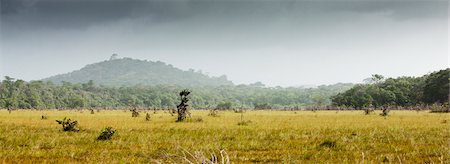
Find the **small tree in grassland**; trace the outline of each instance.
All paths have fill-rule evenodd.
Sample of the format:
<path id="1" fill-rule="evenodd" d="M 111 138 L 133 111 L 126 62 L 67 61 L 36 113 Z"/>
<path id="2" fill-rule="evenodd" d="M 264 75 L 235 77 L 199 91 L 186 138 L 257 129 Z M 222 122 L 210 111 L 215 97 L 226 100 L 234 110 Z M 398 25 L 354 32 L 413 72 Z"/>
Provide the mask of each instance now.
<path id="1" fill-rule="evenodd" d="M 188 104 L 189 98 L 187 97 L 191 92 L 189 90 L 185 89 L 179 93 L 181 101 L 179 105 L 177 105 L 178 118 L 177 121 L 178 122 L 184 121 L 186 117 L 186 112 L 188 108 L 189 105 Z"/>
<path id="2" fill-rule="evenodd" d="M 64 131 L 79 131 L 79 129 L 77 127 L 78 123 L 77 121 L 73 121 L 69 118 L 70 119 L 65 118 L 62 120 L 57 120 L 55 121 L 59 123 L 57 124 L 61 124 L 63 128 Z"/>

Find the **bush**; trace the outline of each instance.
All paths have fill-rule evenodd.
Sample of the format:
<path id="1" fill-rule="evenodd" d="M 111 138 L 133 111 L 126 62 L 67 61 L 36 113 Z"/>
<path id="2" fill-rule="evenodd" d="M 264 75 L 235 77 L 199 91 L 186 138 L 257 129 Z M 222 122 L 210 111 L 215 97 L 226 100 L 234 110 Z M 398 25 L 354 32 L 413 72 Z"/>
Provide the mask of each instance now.
<path id="1" fill-rule="evenodd" d="M 111 139 L 111 138 L 116 132 L 117 131 L 113 128 L 111 127 L 107 127 L 103 129 L 102 128 L 102 132 L 101 130 L 99 137 L 98 135 L 97 140 L 107 140 Z"/>
<path id="2" fill-rule="evenodd" d="M 236 113 L 244 113 L 246 111 L 242 109 L 234 109 L 232 110 Z"/>
<path id="3" fill-rule="evenodd" d="M 380 116 L 382 116 L 387 117 L 389 113 L 389 109 L 383 109 L 381 114 L 380 112 Z"/>
<path id="4" fill-rule="evenodd" d="M 129 111 L 133 112 L 132 113 L 132 117 L 138 117 L 140 115 L 138 111 L 137 113 L 137 109 L 133 109 Z"/>
<path id="5" fill-rule="evenodd" d="M 364 114 L 367 115 L 371 114 L 374 110 L 369 108 L 365 108 L 364 110 Z"/>
<path id="6" fill-rule="evenodd" d="M 57 120 L 55 121 L 59 123 L 57 124 L 61 124 L 63 128 L 64 131 L 79 131 L 79 129 L 77 127 L 78 122 L 77 121 L 73 121 L 69 118 L 68 120 L 66 117 L 62 120 Z"/>
<path id="7" fill-rule="evenodd" d="M 267 103 L 263 103 L 261 104 L 255 103 L 254 105 L 254 109 L 257 110 L 272 109 L 272 106 Z"/>
<path id="8" fill-rule="evenodd" d="M 319 145 L 319 146 L 324 147 L 333 148 L 337 146 L 337 145 L 336 141 L 330 140 L 328 139 L 326 140 Z"/>
<path id="9" fill-rule="evenodd" d="M 209 113 L 208 116 L 216 117 L 220 116 L 218 114 L 218 110 L 216 109 L 211 109 L 210 111 L 209 109 Z"/>
<path id="10" fill-rule="evenodd" d="M 146 119 L 146 121 L 150 121 L 151 117 L 149 113 L 146 113 L 145 121 Z"/>
<path id="11" fill-rule="evenodd" d="M 230 102 L 223 102 L 219 103 L 216 107 L 216 109 L 223 110 L 233 109 L 232 108 L 233 104 Z"/>
<path id="12" fill-rule="evenodd" d="M 238 124 L 236 125 L 242 126 L 246 126 L 252 122 L 253 121 L 247 120 L 246 121 L 242 121 L 238 122 Z"/>
<path id="13" fill-rule="evenodd" d="M 47 120 L 48 118 L 48 116 L 46 115 L 42 115 L 41 118 L 43 120 Z"/>
<path id="14" fill-rule="evenodd" d="M 441 105 L 437 103 L 433 104 L 430 108 L 432 113 L 449 113 L 450 111 L 450 107 L 449 109 L 448 104 L 445 104 Z"/>

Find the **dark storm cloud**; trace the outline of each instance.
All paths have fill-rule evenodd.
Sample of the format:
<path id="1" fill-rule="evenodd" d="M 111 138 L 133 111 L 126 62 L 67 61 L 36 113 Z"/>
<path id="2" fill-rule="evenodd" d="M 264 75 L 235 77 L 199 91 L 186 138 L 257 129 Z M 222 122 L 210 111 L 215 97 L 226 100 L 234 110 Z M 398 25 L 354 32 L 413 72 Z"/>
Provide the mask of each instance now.
<path id="1" fill-rule="evenodd" d="M 419 75 L 448 66 L 446 61 L 448 49 L 448 1 L 399 1 L 351 0 L 324 1 L 226 0 L 203 1 L 195 0 L 160 0 L 156 1 L 138 0 L 0 0 L 1 11 L 0 18 L 0 76 L 7 75 L 27 80 L 34 80 L 78 69 L 87 64 L 107 59 L 111 53 L 139 59 L 160 60 L 186 70 L 190 68 L 201 69 L 218 76 L 224 74 L 238 84 L 260 81 L 269 85 L 329 84 L 337 82 L 358 82 L 374 73 L 384 74 L 388 77 L 404 75 Z"/>
<path id="2" fill-rule="evenodd" d="M 129 19 L 144 18 L 149 22 L 154 23 L 167 22 L 186 19 L 192 16 L 210 17 L 217 19 L 223 18 L 232 19 L 246 19 L 243 15 L 250 19 L 254 16 L 264 18 L 288 10 L 292 10 L 299 14 L 319 14 L 325 12 L 353 12 L 357 14 L 376 13 L 384 14 L 389 17 L 399 20 L 414 19 L 437 19 L 447 18 L 448 1 L 334 1 L 236 1 L 157 1 L 135 0 L 116 0 L 112 1 L 100 0 L 89 1 L 85 0 L 1 0 L 1 17 L 3 22 L 8 22 L 8 25 L 19 27 L 50 28 L 83 28 L 100 23 L 116 21 L 123 19 Z"/>
<path id="3" fill-rule="evenodd" d="M 387 13 L 387 15 L 395 19 L 401 20 L 412 19 L 442 19 L 447 18 L 448 6 L 448 1 L 368 1 L 364 2 L 357 2 L 348 4 L 346 3 L 333 2 L 336 4 L 327 4 L 332 5 L 332 9 L 343 11 L 350 11 L 360 13 Z"/>
<path id="4" fill-rule="evenodd" d="M 25 0 L 1 0 L 1 16 L 3 21 L 10 21 L 10 22 L 20 26 L 26 26 L 33 25 L 34 27 L 57 28 L 82 28 L 100 23 L 115 21 L 122 19 L 130 19 L 142 17 L 149 17 L 153 22 L 174 20 L 188 16 L 182 11 L 184 10 L 178 6 L 184 7 L 183 3 L 172 1 L 144 1 L 140 0 L 122 1 L 87 1 L 83 0 L 79 1 L 75 0 L 37 0 L 33 1 Z"/>

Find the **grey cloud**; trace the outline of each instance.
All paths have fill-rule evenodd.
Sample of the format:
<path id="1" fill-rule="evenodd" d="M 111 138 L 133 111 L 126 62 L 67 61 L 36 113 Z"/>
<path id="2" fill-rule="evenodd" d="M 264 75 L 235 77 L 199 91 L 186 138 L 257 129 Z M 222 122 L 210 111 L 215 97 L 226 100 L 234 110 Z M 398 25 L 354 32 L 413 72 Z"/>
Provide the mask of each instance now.
<path id="1" fill-rule="evenodd" d="M 344 3 L 335 2 L 335 4 L 330 4 L 334 9 L 342 11 L 347 11 L 359 13 L 386 13 L 388 16 L 398 20 L 417 19 L 443 19 L 447 18 L 448 8 L 448 1 L 362 1 L 364 2 Z"/>
<path id="2" fill-rule="evenodd" d="M 2 20 L 20 27 L 30 27 L 28 26 L 47 28 L 82 28 L 104 22 L 116 21 L 122 19 L 127 19 L 144 18 L 149 19 L 151 23 L 167 22 L 186 19 L 192 16 L 204 17 L 208 17 L 212 19 L 238 19 L 242 18 L 252 19 L 252 17 L 270 17 L 288 11 L 290 15 L 303 14 L 317 14 L 333 12 L 353 12 L 362 14 L 367 13 L 387 13 L 388 16 L 398 20 L 413 19 L 433 19 L 437 18 L 441 19 L 447 17 L 448 5 L 448 1 L 334 1 L 223 1 L 169 1 L 121 0 L 112 1 L 98 0 L 91 1 L 83 0 L 1 0 L 1 16 Z"/>
<path id="3" fill-rule="evenodd" d="M 7 75 L 28 80 L 38 79 L 78 69 L 86 64 L 107 59 L 111 53 L 140 59 L 161 60 L 183 69 L 202 69 L 215 75 L 225 74 L 237 83 L 247 83 L 258 81 L 273 85 L 319 84 L 350 81 L 357 82 L 373 73 L 379 73 L 387 76 L 410 75 L 419 75 L 449 65 L 443 58 L 447 58 L 448 38 L 447 1 L 418 2 L 388 1 L 225 1 L 167 1 L 123 0 L 117 1 L 95 0 L 0 0 L 1 7 L 0 66 L 0 75 Z"/>
<path id="4" fill-rule="evenodd" d="M 181 13 L 183 10 L 183 2 L 167 1 L 145 1 L 141 0 L 121 1 L 88 1 L 82 0 L 78 1 L 72 0 L 62 0 L 58 1 L 52 0 L 38 0 L 31 4 L 26 0 L 1 0 L 2 5 L 1 14 L 2 21 L 9 21 L 8 23 L 14 24 L 18 26 L 29 26 L 49 28 L 65 28 L 69 29 L 74 28 L 83 28 L 100 23 L 116 21 L 122 19 L 132 19 L 142 17 L 147 17 L 156 22 L 175 20 L 187 16 L 187 13 Z"/>

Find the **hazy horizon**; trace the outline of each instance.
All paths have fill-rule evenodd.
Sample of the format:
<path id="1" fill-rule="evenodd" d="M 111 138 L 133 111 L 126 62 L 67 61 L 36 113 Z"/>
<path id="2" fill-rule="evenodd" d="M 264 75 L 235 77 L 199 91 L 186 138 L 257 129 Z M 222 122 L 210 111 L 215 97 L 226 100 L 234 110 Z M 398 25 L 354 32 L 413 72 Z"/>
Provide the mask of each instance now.
<path id="1" fill-rule="evenodd" d="M 260 81 L 268 86 L 294 86 L 332 84 L 340 82 L 358 83 L 372 74 L 381 74 L 387 77 L 410 76 L 420 76 L 430 72 L 449 67 L 448 48 L 449 3 L 445 1 L 363 1 L 359 2 L 349 1 L 209 1 L 147 1 L 143 0 L 131 1 L 16 0 L 1 0 L 0 31 L 0 76 L 7 76 L 27 80 L 36 80 L 80 69 L 86 65 L 106 60 L 115 52 L 121 57 L 164 62 L 185 70 L 190 68 L 203 71 L 212 76 L 225 75 L 236 84 L 247 84 Z"/>

